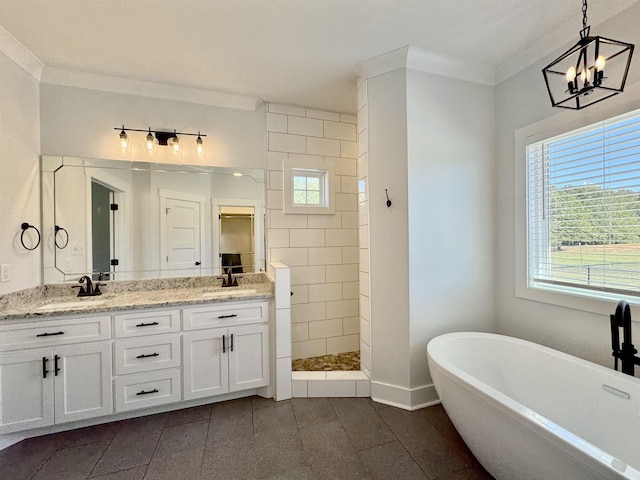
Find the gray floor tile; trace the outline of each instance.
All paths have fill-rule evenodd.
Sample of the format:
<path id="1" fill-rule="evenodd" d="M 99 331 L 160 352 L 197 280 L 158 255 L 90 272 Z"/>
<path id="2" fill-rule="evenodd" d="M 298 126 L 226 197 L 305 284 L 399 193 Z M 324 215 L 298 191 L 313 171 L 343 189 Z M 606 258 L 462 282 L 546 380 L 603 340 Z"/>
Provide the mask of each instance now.
<path id="1" fill-rule="evenodd" d="M 332 398 L 330 401 L 352 444 L 357 451 L 392 442 L 397 439 L 387 425 L 372 406 L 367 398 Z"/>
<path id="2" fill-rule="evenodd" d="M 199 406 L 175 411 L 169 413 L 165 427 L 173 426 L 188 423 L 193 423 L 203 421 L 209 421 L 211 416 L 212 404 Z"/>
<path id="3" fill-rule="evenodd" d="M 166 415 L 163 419 L 156 418 L 149 421 L 142 421 L 134 422 L 128 419 L 113 439 L 91 474 L 97 476 L 131 468 L 149 463 L 158 443 L 166 420 Z M 144 419 L 148 417 L 140 417 Z"/>
<path id="4" fill-rule="evenodd" d="M 297 433 L 298 429 L 292 406 L 290 402 L 279 403 L 272 407 L 261 408 L 253 410 L 253 417 L 254 435 L 257 436 L 265 435 L 274 436 L 291 435 Z"/>
<path id="5" fill-rule="evenodd" d="M 240 443 L 253 440 L 253 412 L 250 398 L 246 399 L 230 401 L 213 405 L 209 425 L 208 437 L 206 442 L 207 448 L 217 445 Z"/>
<path id="6" fill-rule="evenodd" d="M 334 421 L 338 419 L 332 406 L 327 398 L 307 398 L 303 399 L 293 398 L 291 402 L 298 427 L 302 428 L 320 423 L 324 423 L 330 421 Z"/>
<path id="7" fill-rule="evenodd" d="M 111 422 L 108 423 L 77 429 L 66 432 L 60 433 L 62 437 L 61 448 L 83 445 L 85 444 L 99 442 L 105 442 L 109 443 L 115 436 L 120 429 L 121 423 L 119 422 Z"/>
<path id="8" fill-rule="evenodd" d="M 201 467 L 204 445 L 200 448 L 171 452 L 166 452 L 162 455 L 158 456 L 154 455 L 146 471 L 144 480 L 193 480 L 197 478 Z"/>
<path id="9" fill-rule="evenodd" d="M 62 441 L 60 434 L 55 434 L 27 439 L 15 444 L 0 452 L 0 479 L 23 480 L 28 480 L 41 468 L 54 453 Z"/>
<path id="10" fill-rule="evenodd" d="M 143 480 L 143 478 L 147 469 L 147 465 L 143 465 L 129 469 L 116 472 L 96 477 L 90 477 L 90 480 Z"/>
<path id="11" fill-rule="evenodd" d="M 199 476 L 200 480 L 244 480 L 255 478 L 255 455 L 254 440 L 249 441 L 216 445 L 205 449 L 203 457 L 201 471 Z"/>
<path id="12" fill-rule="evenodd" d="M 361 462 L 369 474 L 371 479 L 382 480 L 392 479 L 397 480 L 427 480 L 426 476 L 403 446 L 397 441 L 358 452 Z"/>
<path id="13" fill-rule="evenodd" d="M 99 442 L 61 449 L 55 452 L 37 473 L 32 480 L 85 480 L 88 476 L 106 448 L 107 442 Z"/>
<path id="14" fill-rule="evenodd" d="M 256 396 L 251 397 L 252 405 L 253 410 L 268 407 L 272 407 L 277 404 L 288 403 L 291 401 L 287 400 L 280 402 L 276 402 L 271 398 L 267 398 Z"/>
<path id="15" fill-rule="evenodd" d="M 274 441 L 273 437 L 268 437 L 264 436 L 256 438 L 254 445 L 255 478 L 279 474 L 305 467 L 307 466 L 306 456 L 299 435 L 297 434 L 290 436 L 283 436 Z"/>
<path id="16" fill-rule="evenodd" d="M 209 421 L 203 421 L 196 423 L 190 423 L 167 427 L 163 430 L 153 456 L 153 460 L 166 455 L 177 452 L 186 450 L 199 451 L 201 452 L 205 446 L 209 425 Z"/>
<path id="17" fill-rule="evenodd" d="M 291 470 L 288 470 L 284 472 L 264 477 L 257 477 L 263 480 L 308 480 L 312 478 L 312 471 L 310 467 L 302 467 Z"/>

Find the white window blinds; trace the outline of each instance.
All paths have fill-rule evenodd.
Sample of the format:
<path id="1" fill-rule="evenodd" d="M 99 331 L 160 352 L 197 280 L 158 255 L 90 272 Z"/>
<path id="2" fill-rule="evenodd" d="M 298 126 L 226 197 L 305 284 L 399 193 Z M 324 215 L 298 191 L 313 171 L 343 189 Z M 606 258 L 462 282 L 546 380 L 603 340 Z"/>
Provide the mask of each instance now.
<path id="1" fill-rule="evenodd" d="M 640 295 L 640 112 L 635 112 L 536 143 L 527 146 L 528 273 L 529 287 L 537 284 L 566 286 L 601 291 Z"/>

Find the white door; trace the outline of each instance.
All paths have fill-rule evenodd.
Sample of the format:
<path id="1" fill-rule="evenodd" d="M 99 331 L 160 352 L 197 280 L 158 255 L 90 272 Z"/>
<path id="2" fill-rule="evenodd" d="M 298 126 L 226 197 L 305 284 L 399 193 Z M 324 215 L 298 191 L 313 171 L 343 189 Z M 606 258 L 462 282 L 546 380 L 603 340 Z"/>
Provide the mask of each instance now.
<path id="1" fill-rule="evenodd" d="M 228 355 L 229 351 L 229 336 L 226 329 L 209 329 L 183 334 L 183 370 L 184 400 L 192 399 L 227 393 L 229 389 Z"/>
<path id="2" fill-rule="evenodd" d="M 113 413 L 112 390 L 112 365 L 111 346 L 109 342 L 92 343 L 55 348 L 52 369 L 54 376 L 55 400 L 55 422 L 60 423 L 74 421 Z"/>
<path id="3" fill-rule="evenodd" d="M 51 349 L 40 349 L 21 353 L 9 354 L 0 356 L 0 434 L 50 425 L 54 423 L 53 396 L 53 357 Z"/>
<path id="4" fill-rule="evenodd" d="M 229 387 L 230 391 L 238 391 L 268 385 L 270 380 L 269 347 L 269 325 L 257 325 L 255 326 L 229 328 Z"/>
<path id="5" fill-rule="evenodd" d="M 166 198 L 164 212 L 166 225 L 164 235 L 166 239 L 165 245 L 166 249 L 163 265 L 165 270 L 171 270 L 173 275 L 193 275 L 199 272 L 201 264 L 201 234 L 201 210 L 202 206 L 201 202 L 171 198 Z"/>

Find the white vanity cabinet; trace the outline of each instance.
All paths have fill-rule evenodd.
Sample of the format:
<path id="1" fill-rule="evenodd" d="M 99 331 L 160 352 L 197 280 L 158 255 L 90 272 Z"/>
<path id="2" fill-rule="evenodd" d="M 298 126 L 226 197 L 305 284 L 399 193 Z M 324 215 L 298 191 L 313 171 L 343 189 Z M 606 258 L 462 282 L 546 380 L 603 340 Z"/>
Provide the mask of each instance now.
<path id="1" fill-rule="evenodd" d="M 180 327 L 180 309 L 163 309 L 158 310 L 131 312 L 114 315 L 114 327 L 115 337 L 114 346 L 115 380 L 115 411 L 119 412 L 176 402 L 181 400 L 181 368 Z"/>
<path id="2" fill-rule="evenodd" d="M 112 367 L 110 332 L 110 316 L 99 316 L 78 319 L 63 319 L 51 321 L 31 321 L 0 325 L 0 386 L 0 434 L 84 419 L 113 413 L 111 381 Z"/>
<path id="3" fill-rule="evenodd" d="M 265 386 L 270 382 L 268 302 L 244 303 L 231 303 L 183 309 L 183 395 L 185 400 L 198 398 Z"/>

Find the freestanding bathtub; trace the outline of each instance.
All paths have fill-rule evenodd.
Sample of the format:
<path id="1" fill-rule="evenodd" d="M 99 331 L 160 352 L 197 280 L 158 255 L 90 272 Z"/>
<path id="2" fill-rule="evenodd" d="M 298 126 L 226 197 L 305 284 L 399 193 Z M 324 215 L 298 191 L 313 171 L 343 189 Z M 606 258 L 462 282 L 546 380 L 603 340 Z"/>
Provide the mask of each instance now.
<path id="1" fill-rule="evenodd" d="M 462 437 L 481 464 L 498 480 L 543 480 L 640 479 L 640 380 L 618 372 L 530 342 L 499 335 L 467 332 L 441 335 L 428 343 L 429 366 L 434 384 L 446 411 Z"/>

